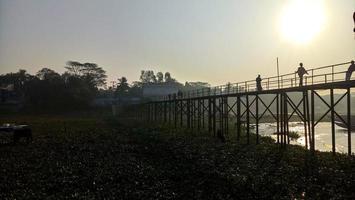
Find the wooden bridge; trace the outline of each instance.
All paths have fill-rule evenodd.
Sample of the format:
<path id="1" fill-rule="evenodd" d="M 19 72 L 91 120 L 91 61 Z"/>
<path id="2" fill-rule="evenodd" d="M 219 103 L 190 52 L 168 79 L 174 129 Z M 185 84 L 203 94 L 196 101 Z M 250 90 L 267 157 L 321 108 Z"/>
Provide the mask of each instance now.
<path id="1" fill-rule="evenodd" d="M 307 70 L 309 75 L 304 77 L 303 86 L 299 86 L 299 77 L 294 73 L 287 74 L 262 79 L 262 86 L 263 90 L 257 92 L 255 80 L 248 81 L 189 91 L 183 93 L 173 94 L 133 107 L 135 117 L 150 123 L 161 123 L 168 124 L 173 128 L 179 128 L 184 127 L 196 131 L 209 131 L 212 135 L 216 136 L 217 132 L 227 135 L 234 134 L 239 142 L 241 138 L 241 133 L 245 133 L 246 141 L 247 144 L 254 142 L 260 144 L 259 123 L 264 120 L 272 121 L 276 123 L 277 143 L 283 146 L 290 143 L 289 130 L 289 124 L 295 117 L 302 121 L 304 126 L 305 148 L 315 151 L 315 129 L 318 123 L 325 119 L 330 120 L 331 128 L 332 152 L 336 153 L 335 120 L 337 119 L 347 127 L 347 151 L 350 156 L 352 154 L 351 145 L 351 88 L 355 87 L 355 80 L 345 81 L 345 74 L 351 62 L 343 63 L 320 67 Z M 326 110 L 316 111 L 315 98 L 327 108 Z M 346 107 L 346 111 L 342 113 L 336 110 L 336 106 L 341 104 Z M 255 137 L 251 137 L 251 123 L 255 129 Z M 329 94 L 330 98 L 328 101 L 320 94 Z"/>

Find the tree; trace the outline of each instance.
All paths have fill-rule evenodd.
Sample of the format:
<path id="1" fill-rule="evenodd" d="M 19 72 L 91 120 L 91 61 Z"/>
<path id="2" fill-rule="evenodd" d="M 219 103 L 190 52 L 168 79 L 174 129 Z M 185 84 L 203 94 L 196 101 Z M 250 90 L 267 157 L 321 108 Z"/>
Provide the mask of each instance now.
<path id="1" fill-rule="evenodd" d="M 156 74 L 157 80 L 158 83 L 163 83 L 164 81 L 164 76 L 162 72 L 159 72 Z"/>
<path id="2" fill-rule="evenodd" d="M 43 68 L 37 72 L 36 75 L 40 80 L 52 80 L 57 79 L 57 80 L 61 78 L 61 77 L 58 73 L 51 69 L 47 68 Z"/>
<path id="3" fill-rule="evenodd" d="M 122 96 L 127 95 L 128 92 L 130 88 L 127 81 L 126 77 L 122 77 L 118 79 L 118 83 L 116 91 L 117 96 Z"/>
<path id="4" fill-rule="evenodd" d="M 106 77 L 107 79 L 106 71 L 104 70 L 96 64 L 94 63 L 82 63 L 74 61 L 68 61 L 67 64 L 66 68 L 68 73 L 74 76 L 76 76 L 80 78 L 85 81 L 92 86 L 96 88 L 104 86 L 106 83 Z"/>
<path id="5" fill-rule="evenodd" d="M 156 76 L 155 76 L 153 71 L 151 70 L 142 70 L 141 73 L 140 79 L 143 84 L 150 83 L 156 83 L 157 81 Z"/>
<path id="6" fill-rule="evenodd" d="M 173 78 L 172 80 L 171 75 L 169 72 L 166 72 L 164 76 L 165 82 L 170 83 L 168 82 L 173 82 Z"/>
<path id="7" fill-rule="evenodd" d="M 14 91 L 19 97 L 23 98 L 25 93 L 25 87 L 26 83 L 33 79 L 35 77 L 27 73 L 26 70 L 20 69 L 18 72 L 14 73 L 8 73 L 0 76 L 0 86 L 4 86 L 13 85 Z"/>
<path id="8" fill-rule="evenodd" d="M 132 84 L 131 88 L 130 86 L 129 95 L 132 96 L 141 96 L 143 91 L 142 86 L 143 86 L 142 82 L 134 81 Z"/>
<path id="9" fill-rule="evenodd" d="M 68 71 L 71 74 L 76 76 L 80 76 L 81 74 L 81 70 L 83 66 L 83 64 L 79 62 L 75 61 L 68 61 L 66 64 L 68 65 L 65 67 Z"/>
<path id="10" fill-rule="evenodd" d="M 95 87 L 101 87 L 105 85 L 106 83 L 106 77 L 107 79 L 106 71 L 104 70 L 96 64 L 94 63 L 84 63 L 84 66 L 82 70 L 83 75 L 85 79 Z"/>

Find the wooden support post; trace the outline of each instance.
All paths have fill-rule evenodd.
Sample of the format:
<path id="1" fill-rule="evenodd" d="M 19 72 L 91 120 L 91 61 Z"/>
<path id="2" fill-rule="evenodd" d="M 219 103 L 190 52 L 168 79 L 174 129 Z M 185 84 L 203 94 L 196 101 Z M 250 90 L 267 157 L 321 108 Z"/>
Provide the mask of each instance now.
<path id="1" fill-rule="evenodd" d="M 286 130 L 287 144 L 291 143 L 290 142 L 289 131 L 289 123 L 288 108 L 288 96 L 286 92 L 285 93 L 285 118 L 286 122 L 285 120 L 286 124 L 285 122 L 286 126 Z"/>
<path id="2" fill-rule="evenodd" d="M 168 122 L 167 121 L 167 117 L 168 111 L 167 106 L 168 106 L 166 101 L 165 101 L 162 103 L 164 107 L 164 112 L 163 110 L 164 114 L 163 112 L 164 116 L 164 123 Z"/>
<path id="3" fill-rule="evenodd" d="M 172 109 L 172 103 L 170 99 L 168 102 L 168 121 L 169 127 L 171 125 L 171 121 Z"/>
<path id="4" fill-rule="evenodd" d="M 241 118 L 240 120 L 241 116 L 241 104 L 240 100 L 241 102 L 240 96 L 237 96 L 237 141 L 240 141 L 241 129 Z"/>
<path id="5" fill-rule="evenodd" d="M 205 113 L 206 115 L 205 110 L 205 99 L 200 100 L 202 101 L 202 128 L 205 129 Z"/>
<path id="6" fill-rule="evenodd" d="M 224 110 L 223 97 L 221 97 L 218 99 L 219 103 L 219 130 L 220 130 L 223 135 L 224 133 L 224 116 L 223 118 Z"/>
<path id="7" fill-rule="evenodd" d="M 308 107 L 308 104 L 306 104 L 306 98 L 307 92 L 305 89 L 303 92 L 303 100 L 302 98 L 303 104 L 303 118 L 304 130 L 305 142 L 305 146 L 307 150 L 308 148 L 308 144 L 307 129 L 307 120 L 306 107 Z"/>
<path id="8" fill-rule="evenodd" d="M 191 121 L 192 129 L 193 131 L 196 126 L 196 108 L 195 103 L 196 105 L 196 101 L 194 98 L 192 101 L 191 107 L 192 105 L 192 116 Z"/>
<path id="9" fill-rule="evenodd" d="M 287 140 L 286 141 L 287 137 L 286 138 L 287 134 L 287 113 L 286 106 L 287 108 L 286 103 L 287 105 L 286 98 L 287 98 L 285 93 L 283 93 L 283 118 L 284 116 L 283 123 L 283 130 L 284 128 L 283 136 L 283 140 L 284 144 L 283 142 L 284 147 L 286 146 Z"/>
<path id="10" fill-rule="evenodd" d="M 199 132 L 201 128 L 201 101 L 199 98 L 197 101 L 197 111 L 198 109 L 197 116 L 197 121 L 198 119 L 197 124 L 197 128 Z"/>
<path id="11" fill-rule="evenodd" d="M 287 103 L 286 100 L 286 94 L 284 93 L 282 93 L 283 99 L 283 106 L 282 104 L 283 108 L 283 145 L 285 148 L 287 141 L 287 118 L 286 103 Z"/>
<path id="12" fill-rule="evenodd" d="M 280 96 L 277 92 L 276 96 L 277 94 L 276 99 L 276 110 L 277 126 L 277 143 L 280 144 L 280 112 L 279 114 L 280 108 L 279 110 L 280 106 L 280 102 L 279 97 Z"/>
<path id="13" fill-rule="evenodd" d="M 246 95 L 246 105 L 247 109 L 246 114 L 247 128 L 246 126 L 247 136 L 247 144 L 251 143 L 250 142 L 250 123 L 249 118 L 250 118 L 249 116 L 250 112 L 249 101 L 249 97 L 250 96 Z"/>
<path id="14" fill-rule="evenodd" d="M 154 121 L 157 122 L 158 120 L 158 114 L 157 103 L 154 103 Z"/>
<path id="15" fill-rule="evenodd" d="M 147 106 L 147 121 L 148 123 L 151 122 L 151 104 L 149 103 L 145 106 Z"/>
<path id="16" fill-rule="evenodd" d="M 174 105 L 173 103 L 174 107 L 174 128 L 176 129 L 177 128 L 177 124 L 178 112 L 178 101 L 176 100 L 174 100 Z"/>
<path id="17" fill-rule="evenodd" d="M 190 125 L 191 121 L 191 100 L 189 99 L 185 100 L 187 101 L 187 107 L 186 105 L 187 109 L 186 116 L 187 124 L 187 128 L 191 128 L 191 123 Z"/>
<path id="18" fill-rule="evenodd" d="M 282 147 L 284 144 L 284 98 L 282 93 L 280 93 L 280 134 L 281 132 L 280 138 L 281 142 L 280 140 L 281 143 L 280 143 Z"/>
<path id="19" fill-rule="evenodd" d="M 159 104 L 159 115 L 160 125 L 164 120 L 164 103 L 162 102 L 160 103 Z"/>
<path id="20" fill-rule="evenodd" d="M 192 130 L 194 130 L 195 126 L 195 120 L 196 122 L 195 117 L 195 113 L 196 109 L 195 108 L 195 104 L 196 100 L 192 99 L 191 104 L 191 124 L 190 122 Z"/>
<path id="21" fill-rule="evenodd" d="M 224 99 L 225 103 L 224 101 L 224 107 L 225 105 L 224 109 L 225 113 L 224 112 L 225 120 L 225 134 L 228 135 L 229 133 L 229 110 L 228 103 L 228 99 L 227 95 Z"/>
<path id="22" fill-rule="evenodd" d="M 153 122 L 156 122 L 156 103 L 152 103 L 152 118 Z"/>
<path id="23" fill-rule="evenodd" d="M 255 110 L 256 114 L 255 112 L 256 120 L 256 144 L 259 144 L 259 104 L 258 106 L 259 97 L 257 93 L 255 97 L 257 99 L 255 100 L 256 106 L 256 112 Z"/>
<path id="24" fill-rule="evenodd" d="M 216 127 L 216 98 L 214 98 L 212 99 L 213 105 L 213 109 L 212 114 L 213 114 L 212 118 L 213 124 L 213 136 L 216 136 L 216 130 L 217 132 Z"/>
<path id="25" fill-rule="evenodd" d="M 157 103 L 157 117 L 159 125 L 161 122 L 162 117 L 161 114 L 162 116 L 161 107 L 161 103 L 159 103 L 161 102 Z"/>
<path id="26" fill-rule="evenodd" d="M 334 113 L 335 115 L 334 106 L 334 93 L 333 89 L 330 89 L 330 98 L 331 114 L 331 126 L 332 142 L 332 152 L 334 156 L 335 154 L 335 126 L 335 118 Z"/>
<path id="27" fill-rule="evenodd" d="M 154 103 L 150 103 L 150 122 L 154 122 Z"/>
<path id="28" fill-rule="evenodd" d="M 183 100 L 180 100 L 180 128 L 184 127 L 183 126 L 183 119 L 184 109 Z"/>
<path id="29" fill-rule="evenodd" d="M 307 90 L 306 97 L 306 106 L 307 104 L 306 110 L 307 120 L 308 128 L 308 132 L 309 146 L 311 149 L 311 140 L 312 142 L 311 133 L 311 123 L 310 119 L 311 121 L 310 117 L 309 98 L 308 92 Z"/>
<path id="30" fill-rule="evenodd" d="M 351 127 L 352 127 L 351 122 L 351 93 L 350 88 L 347 88 L 347 114 L 348 128 L 347 133 L 348 131 L 348 155 L 351 155 Z"/>
<path id="31" fill-rule="evenodd" d="M 314 96 L 314 90 L 311 90 L 311 139 L 312 137 L 311 142 L 311 151 L 314 152 L 315 150 L 315 122 L 314 124 L 315 113 Z"/>
<path id="32" fill-rule="evenodd" d="M 155 120 L 155 103 L 151 103 L 151 121 L 154 122 Z"/>
<path id="33" fill-rule="evenodd" d="M 212 102 L 211 98 L 212 97 L 208 98 L 208 130 L 210 134 L 212 131 Z"/>

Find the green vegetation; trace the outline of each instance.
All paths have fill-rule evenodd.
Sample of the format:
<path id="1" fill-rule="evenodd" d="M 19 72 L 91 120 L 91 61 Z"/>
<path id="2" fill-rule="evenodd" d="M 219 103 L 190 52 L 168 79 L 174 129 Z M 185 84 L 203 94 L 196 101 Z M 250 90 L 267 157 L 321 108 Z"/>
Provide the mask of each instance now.
<path id="1" fill-rule="evenodd" d="M 290 131 L 288 135 L 291 140 L 296 140 L 301 137 L 300 136 L 296 131 Z M 277 135 L 277 133 L 273 133 L 273 135 Z M 279 135 L 283 135 L 283 133 L 279 133 Z"/>
<path id="2" fill-rule="evenodd" d="M 75 116 L 27 116 L 8 118 L 0 117 L 0 123 L 9 122 L 26 122 L 32 125 L 34 132 L 34 140 L 33 144 L 5 145 L 0 145 L 0 192 L 0 199 L 62 199 L 66 198 L 87 199 L 250 199 L 353 199 L 355 195 L 355 158 L 338 154 L 334 157 L 329 153 L 316 152 L 313 156 L 303 148 L 291 145 L 284 149 L 266 140 L 260 145 L 247 145 L 235 143 L 233 139 L 222 143 L 206 134 L 188 133 L 182 130 L 175 131 L 165 128 L 150 127 L 144 128 L 136 122 L 119 121 L 113 118 L 101 117 L 92 117 Z"/>

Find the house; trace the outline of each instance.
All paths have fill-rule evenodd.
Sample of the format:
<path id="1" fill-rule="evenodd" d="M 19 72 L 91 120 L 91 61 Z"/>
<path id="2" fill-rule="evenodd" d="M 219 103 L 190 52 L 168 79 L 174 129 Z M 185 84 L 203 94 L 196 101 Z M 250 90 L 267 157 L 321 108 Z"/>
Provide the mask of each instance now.
<path id="1" fill-rule="evenodd" d="M 157 83 L 145 84 L 143 87 L 143 97 L 151 97 L 166 96 L 170 94 L 173 94 L 178 92 L 180 88 L 180 85 L 177 83 L 172 82 L 174 83 Z"/>

